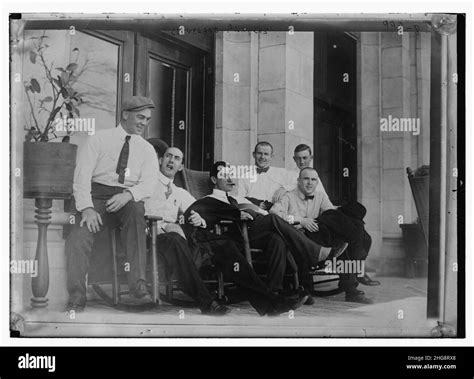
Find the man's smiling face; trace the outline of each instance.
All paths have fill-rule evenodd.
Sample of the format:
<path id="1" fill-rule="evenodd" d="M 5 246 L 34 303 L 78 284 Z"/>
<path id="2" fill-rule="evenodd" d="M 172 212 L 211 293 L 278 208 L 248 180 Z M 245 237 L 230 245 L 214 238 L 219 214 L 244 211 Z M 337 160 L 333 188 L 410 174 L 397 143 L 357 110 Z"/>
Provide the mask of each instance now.
<path id="1" fill-rule="evenodd" d="M 147 108 L 142 110 L 136 111 L 127 111 L 123 112 L 123 119 L 122 126 L 129 134 L 133 134 L 142 135 L 149 123 L 151 119 L 151 108 Z"/>
<path id="2" fill-rule="evenodd" d="M 258 145 L 253 153 L 253 158 L 254 156 L 256 166 L 260 168 L 264 168 L 270 165 L 271 162 L 273 158 L 273 154 L 271 146 L 265 145 Z"/>

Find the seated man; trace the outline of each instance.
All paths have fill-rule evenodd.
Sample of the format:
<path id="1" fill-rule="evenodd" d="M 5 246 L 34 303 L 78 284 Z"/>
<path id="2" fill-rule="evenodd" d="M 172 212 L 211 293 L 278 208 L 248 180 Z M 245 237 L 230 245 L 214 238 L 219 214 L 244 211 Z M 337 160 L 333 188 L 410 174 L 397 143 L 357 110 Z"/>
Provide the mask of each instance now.
<path id="1" fill-rule="evenodd" d="M 319 244 L 332 247 L 337 246 L 344 240 L 349 243 L 349 259 L 364 261 L 367 256 L 362 246 L 363 226 L 353 222 L 339 210 L 335 210 L 326 193 L 315 191 L 319 180 L 316 170 L 307 166 L 300 171 L 297 188 L 285 194 L 281 200 L 272 207 L 271 211 L 290 223 L 297 222 L 304 233 L 308 238 Z M 350 301 L 362 303 L 372 303 L 372 301 L 364 296 L 362 292 L 357 290 L 358 282 L 356 272 L 341 273 L 339 286 L 346 292 L 346 301 Z"/>
<path id="2" fill-rule="evenodd" d="M 187 213 L 193 210 L 201 215 L 206 221 L 208 227 L 218 223 L 222 220 L 228 220 L 237 221 L 244 220 L 248 221 L 248 230 L 250 245 L 256 247 L 263 247 L 270 242 L 280 258 L 280 266 L 274 269 L 278 271 L 282 281 L 287 255 L 289 249 L 297 263 L 300 282 L 306 291 L 304 296 L 308 296 L 307 304 L 313 303 L 310 293 L 312 286 L 312 279 L 309 274 L 311 268 L 322 260 L 319 255 L 320 247 L 279 217 L 262 210 L 254 211 L 250 205 L 245 211 L 241 204 L 250 204 L 247 199 L 238 196 L 232 197 L 229 193 L 233 190 L 235 183 L 232 175 L 226 175 L 226 170 L 228 163 L 220 161 L 214 164 L 210 173 L 211 179 L 215 187 L 212 194 L 197 201 L 188 209 Z M 221 238 L 230 240 L 237 244 L 243 239 L 237 227 L 231 227 Z M 204 241 L 213 239 L 202 230 L 193 237 Z M 333 253 L 337 257 L 342 251 Z"/>
<path id="3" fill-rule="evenodd" d="M 295 161 L 297 168 L 293 171 L 294 175 L 294 181 L 297 182 L 299 175 L 301 169 L 308 167 L 312 167 L 313 157 L 311 147 L 305 144 L 300 144 L 295 147 L 294 152 L 293 160 Z M 323 184 L 320 179 L 317 186 L 316 191 L 326 192 L 324 188 Z"/>
<path id="4" fill-rule="evenodd" d="M 246 198 L 256 205 L 266 210 L 270 209 L 274 202 L 278 201 L 285 192 L 292 190 L 296 187 L 296 179 L 295 175 L 292 171 L 281 168 L 270 166 L 273 158 L 273 147 L 269 142 L 261 141 L 255 147 L 253 154 L 256 166 L 251 169 L 256 171 L 257 176 L 255 181 L 247 179 L 239 179 L 237 196 Z"/>
<path id="5" fill-rule="evenodd" d="M 146 215 L 162 216 L 164 220 L 158 224 L 160 232 L 157 238 L 158 258 L 165 262 L 166 266 L 170 273 L 175 272 L 185 293 L 195 300 L 203 313 L 219 315 L 228 313 L 230 309 L 214 301 L 199 275 L 198 269 L 194 262 L 190 248 L 182 229 L 178 222 L 181 216 L 195 200 L 187 191 L 174 185 L 173 181 L 176 173 L 182 170 L 183 154 L 178 148 L 171 147 L 166 150 L 160 161 L 160 170 L 158 174 L 158 184 L 151 198 L 146 201 Z M 300 306 L 296 301 L 288 301 L 279 297 L 272 296 L 270 292 L 253 271 L 239 251 L 225 243 L 221 248 L 211 252 L 211 258 L 216 266 L 223 271 L 224 275 L 232 280 L 240 287 L 260 315 L 281 313 Z M 182 224 L 184 228 L 193 230 L 193 228 L 206 228 L 206 223 L 198 212 L 190 211 L 182 220 L 188 225 Z M 233 270 L 238 263 L 239 271 Z"/>
<path id="6" fill-rule="evenodd" d="M 297 168 L 294 172 L 295 176 L 295 181 L 297 181 L 299 176 L 300 170 L 307 167 L 312 167 L 313 155 L 310 146 L 303 144 L 298 144 L 294 150 L 294 156 L 293 158 L 296 164 Z M 363 207 L 362 205 L 359 206 L 354 203 L 350 203 L 344 206 L 339 209 L 350 217 L 354 217 L 356 221 L 361 216 L 356 212 L 352 211 L 353 209 Z M 356 276 L 359 283 L 370 286 L 380 285 L 379 281 L 372 280 L 366 272 L 363 277 Z M 368 253 L 371 246 L 371 237 L 364 229 L 363 236 L 363 247 Z M 319 182 L 316 191 L 326 192 L 322 182 L 319 178 Z"/>
<path id="7" fill-rule="evenodd" d="M 82 311 L 86 304 L 86 277 L 89 267 L 89 259 L 96 233 L 100 231 L 101 225 L 115 223 L 121 225 L 121 235 L 130 265 L 130 271 L 128 275 L 129 287 L 136 297 L 146 296 L 145 276 L 146 254 L 146 243 L 143 199 L 150 196 L 156 184 L 156 173 L 158 169 L 158 162 L 153 149 L 141 136 L 151 117 L 151 110 L 154 106 L 151 99 L 143 97 L 133 97 L 123 103 L 120 124 L 116 127 L 100 131 L 89 138 L 79 154 L 75 171 L 73 188 L 76 208 L 80 215 L 80 222 L 76 222 L 66 241 L 67 287 L 69 294 L 67 310 Z"/>

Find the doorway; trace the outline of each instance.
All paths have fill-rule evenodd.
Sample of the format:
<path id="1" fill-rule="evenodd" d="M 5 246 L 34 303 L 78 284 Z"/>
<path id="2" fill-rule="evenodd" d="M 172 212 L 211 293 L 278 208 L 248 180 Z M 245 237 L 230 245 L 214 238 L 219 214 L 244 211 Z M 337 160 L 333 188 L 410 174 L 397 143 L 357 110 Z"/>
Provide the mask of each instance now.
<path id="1" fill-rule="evenodd" d="M 314 166 L 317 170 L 331 201 L 336 205 L 340 205 L 350 200 L 357 200 L 357 122 L 356 99 L 356 40 L 346 33 L 340 32 L 314 33 Z"/>
<path id="2" fill-rule="evenodd" d="M 179 147 L 184 153 L 184 161 L 185 167 L 196 170 L 207 170 L 213 162 L 213 137 L 212 112 L 213 97 L 212 82 L 212 69 L 210 56 L 208 52 L 188 46 L 181 41 L 173 41 L 167 38 L 154 37 L 150 38 L 137 34 L 136 46 L 137 54 L 135 92 L 152 98 L 156 106 L 152 113 L 152 122 L 148 128 L 146 138 L 156 137 L 164 140 L 171 146 Z"/>

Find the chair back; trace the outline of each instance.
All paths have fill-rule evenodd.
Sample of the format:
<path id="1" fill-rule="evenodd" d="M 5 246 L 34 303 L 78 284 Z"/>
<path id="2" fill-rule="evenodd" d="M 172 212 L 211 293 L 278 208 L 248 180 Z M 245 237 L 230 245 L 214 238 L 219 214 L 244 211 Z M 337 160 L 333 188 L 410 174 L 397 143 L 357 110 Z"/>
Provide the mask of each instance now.
<path id="1" fill-rule="evenodd" d="M 429 226 L 429 170 L 428 166 L 423 166 L 419 169 L 414 171 L 407 167 L 407 173 L 409 182 L 412 192 L 415 204 L 418 214 L 420 222 L 425 238 L 427 244 L 428 244 Z"/>
<path id="2" fill-rule="evenodd" d="M 188 191 L 191 195 L 197 199 L 203 198 L 203 197 L 212 193 L 212 183 L 210 180 L 208 171 L 198 171 L 185 168 L 175 176 L 174 184 Z"/>

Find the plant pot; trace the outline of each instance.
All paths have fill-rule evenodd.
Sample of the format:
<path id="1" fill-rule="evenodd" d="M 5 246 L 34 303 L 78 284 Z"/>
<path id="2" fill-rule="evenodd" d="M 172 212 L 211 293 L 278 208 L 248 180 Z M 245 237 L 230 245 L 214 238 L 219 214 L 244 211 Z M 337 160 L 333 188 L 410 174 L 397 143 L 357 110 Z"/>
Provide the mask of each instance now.
<path id="1" fill-rule="evenodd" d="M 428 250 L 423 231 L 420 225 L 415 223 L 413 224 L 401 224 L 403 240 L 406 257 L 405 276 L 410 278 L 417 277 L 427 277 L 428 257 Z"/>
<path id="2" fill-rule="evenodd" d="M 23 172 L 24 188 L 24 198 L 39 198 L 62 199 L 68 199 L 72 197 L 74 172 L 76 161 L 77 145 L 66 143 L 36 142 L 24 142 L 24 168 Z"/>

